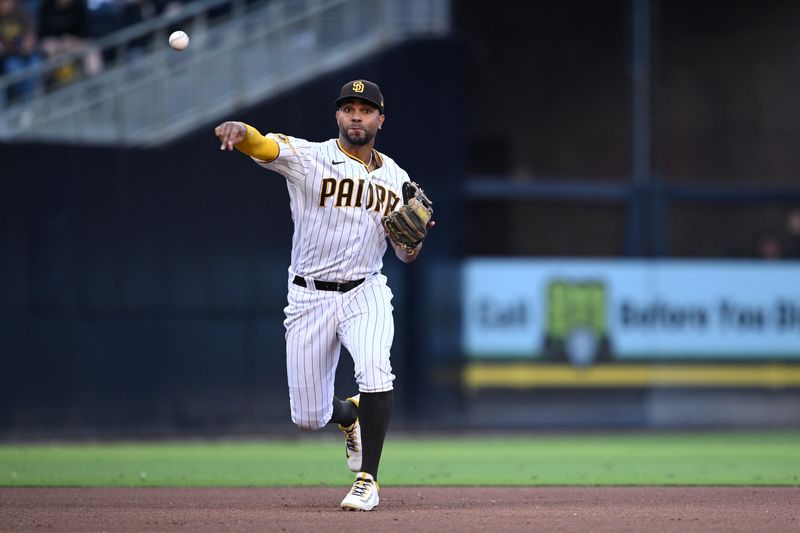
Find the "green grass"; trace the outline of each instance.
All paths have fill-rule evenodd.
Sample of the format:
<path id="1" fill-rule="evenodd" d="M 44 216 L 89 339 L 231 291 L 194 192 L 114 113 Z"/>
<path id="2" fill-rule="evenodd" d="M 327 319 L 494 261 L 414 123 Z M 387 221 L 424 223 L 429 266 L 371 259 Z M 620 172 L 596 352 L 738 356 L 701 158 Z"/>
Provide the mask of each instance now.
<path id="1" fill-rule="evenodd" d="M 381 468 L 381 479 L 392 485 L 800 485 L 800 432 L 765 432 L 757 433 L 550 435 L 434 438 L 428 437 L 396 436 L 387 442 Z M 288 441 L 136 443 L 0 446 L 0 486 L 235 486 L 348 485 L 353 480 L 345 465 L 343 441 L 327 432 L 317 437 Z"/>

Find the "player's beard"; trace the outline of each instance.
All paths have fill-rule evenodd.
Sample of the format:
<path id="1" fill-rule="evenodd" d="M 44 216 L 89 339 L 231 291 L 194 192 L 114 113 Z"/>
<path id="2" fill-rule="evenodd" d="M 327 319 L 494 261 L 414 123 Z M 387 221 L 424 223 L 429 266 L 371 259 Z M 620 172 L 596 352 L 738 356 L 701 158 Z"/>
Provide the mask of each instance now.
<path id="1" fill-rule="evenodd" d="M 366 129 L 361 129 L 363 136 L 357 136 L 352 133 L 350 129 L 345 128 L 344 135 L 348 142 L 349 143 L 354 146 L 363 146 L 369 144 L 374 138 L 374 134 Z"/>

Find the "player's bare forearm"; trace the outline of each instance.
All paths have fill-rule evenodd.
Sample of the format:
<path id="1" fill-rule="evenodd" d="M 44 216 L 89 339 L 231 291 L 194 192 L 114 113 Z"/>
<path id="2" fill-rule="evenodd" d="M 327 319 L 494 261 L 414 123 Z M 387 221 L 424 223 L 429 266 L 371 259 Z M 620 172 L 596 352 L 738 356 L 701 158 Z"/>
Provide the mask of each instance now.
<path id="1" fill-rule="evenodd" d="M 429 230 L 435 226 L 436 222 L 426 217 L 432 216 L 432 211 L 429 206 L 424 204 L 416 197 L 412 197 L 398 209 L 383 217 L 382 221 L 386 234 L 394 249 L 397 257 L 405 263 L 413 262 L 417 257 L 421 249 L 423 241 Z M 415 195 L 422 190 L 415 189 Z M 414 243 L 418 243 L 412 249 L 411 245 Z M 407 181 L 404 186 L 410 185 Z M 425 196 L 425 201 L 429 202 Z"/>
<path id="2" fill-rule="evenodd" d="M 421 242 L 413 249 L 407 249 L 400 245 L 390 240 L 393 247 L 396 255 L 402 262 L 406 263 L 410 263 L 416 260 L 419 255 L 420 251 L 422 247 L 423 243 Z"/>

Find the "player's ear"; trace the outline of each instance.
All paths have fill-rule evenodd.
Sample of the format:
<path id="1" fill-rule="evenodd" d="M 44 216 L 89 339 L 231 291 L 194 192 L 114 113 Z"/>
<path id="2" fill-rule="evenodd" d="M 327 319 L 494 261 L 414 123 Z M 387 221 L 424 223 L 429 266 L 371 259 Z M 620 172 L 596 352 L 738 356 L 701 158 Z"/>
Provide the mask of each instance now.
<path id="1" fill-rule="evenodd" d="M 379 117 L 379 124 L 378 129 L 380 130 L 383 123 L 385 119 L 385 115 L 383 114 L 382 113 Z"/>

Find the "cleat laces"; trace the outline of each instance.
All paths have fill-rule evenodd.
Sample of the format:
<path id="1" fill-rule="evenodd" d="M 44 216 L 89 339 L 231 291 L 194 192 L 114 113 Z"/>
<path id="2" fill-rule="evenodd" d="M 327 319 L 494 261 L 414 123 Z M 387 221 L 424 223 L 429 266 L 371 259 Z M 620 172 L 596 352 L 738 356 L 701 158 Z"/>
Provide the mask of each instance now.
<path id="1" fill-rule="evenodd" d="M 368 479 L 364 479 L 358 478 L 355 482 L 351 490 L 351 493 L 363 499 L 369 489 L 372 482 Z"/>

